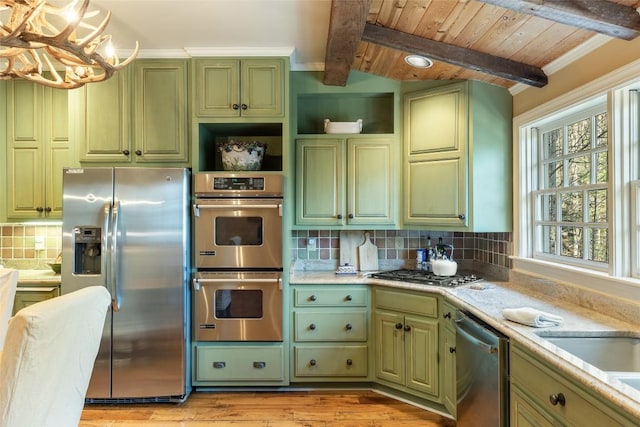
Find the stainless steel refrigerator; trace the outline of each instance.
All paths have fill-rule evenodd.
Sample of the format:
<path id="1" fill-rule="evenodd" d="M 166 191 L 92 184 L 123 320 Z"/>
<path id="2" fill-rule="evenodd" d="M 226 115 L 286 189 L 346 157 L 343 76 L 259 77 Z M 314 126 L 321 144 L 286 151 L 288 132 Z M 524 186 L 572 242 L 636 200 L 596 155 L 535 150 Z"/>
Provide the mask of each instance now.
<path id="1" fill-rule="evenodd" d="M 190 210 L 190 171 L 180 168 L 100 168 L 65 168 L 63 175 L 62 293 L 68 293 L 81 288 L 94 285 L 105 286 L 112 295 L 112 308 L 107 318 L 99 351 L 86 397 L 88 401 L 183 401 L 190 392 L 189 359 L 189 338 Z"/>

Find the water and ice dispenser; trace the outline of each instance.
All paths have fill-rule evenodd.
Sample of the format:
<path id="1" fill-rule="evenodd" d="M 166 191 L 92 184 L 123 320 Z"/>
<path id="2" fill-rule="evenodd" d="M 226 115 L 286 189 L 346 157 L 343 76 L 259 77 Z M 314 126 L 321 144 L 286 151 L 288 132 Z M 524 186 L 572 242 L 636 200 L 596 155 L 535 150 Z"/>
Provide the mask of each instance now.
<path id="1" fill-rule="evenodd" d="M 101 274 L 101 260 L 102 256 L 101 251 L 101 227 L 91 226 L 78 226 L 73 228 L 74 234 L 74 274 L 87 275 Z"/>

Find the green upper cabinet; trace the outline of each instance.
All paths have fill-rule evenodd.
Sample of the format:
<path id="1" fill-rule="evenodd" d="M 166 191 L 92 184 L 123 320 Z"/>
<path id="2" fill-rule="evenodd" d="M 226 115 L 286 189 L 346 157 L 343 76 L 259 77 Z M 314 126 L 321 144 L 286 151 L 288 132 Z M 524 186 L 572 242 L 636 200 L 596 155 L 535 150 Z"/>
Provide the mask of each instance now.
<path id="1" fill-rule="evenodd" d="M 195 70 L 195 86 L 194 101 L 195 115 L 199 117 L 225 117 L 229 118 L 240 117 L 282 117 L 284 113 L 284 79 L 285 61 L 278 58 L 260 59 L 199 58 L 194 60 Z"/>
<path id="2" fill-rule="evenodd" d="M 394 226 L 396 217 L 396 182 L 394 168 L 397 151 L 392 137 L 363 136 L 347 138 L 305 138 L 296 140 L 296 226 L 352 226 L 357 227 Z"/>
<path id="3" fill-rule="evenodd" d="M 188 108 L 187 96 L 187 60 L 142 59 L 135 62 L 106 81 L 87 85 L 71 92 L 71 120 L 75 139 L 80 149 L 80 161 L 84 163 L 135 164 L 182 164 L 188 162 Z"/>
<path id="4" fill-rule="evenodd" d="M 134 63 L 134 89 L 133 132 L 135 144 L 134 156 L 137 162 L 188 162 L 188 105 L 187 60 L 139 60 Z"/>
<path id="5" fill-rule="evenodd" d="M 446 230 L 473 231 L 511 231 L 511 96 L 505 89 L 478 82 L 469 81 L 406 94 L 404 98 L 405 130 L 404 139 L 404 224 Z"/>
<path id="6" fill-rule="evenodd" d="M 62 168 L 77 166 L 76 154 L 69 140 L 68 109 L 68 91 L 46 87 L 38 84 L 16 79 L 8 82 L 6 86 L 7 117 L 6 138 L 6 193 L 7 218 L 16 219 L 61 218 L 62 208 Z"/>
<path id="7" fill-rule="evenodd" d="M 79 147 L 80 162 L 128 162 L 132 161 L 130 118 L 131 106 L 131 67 L 127 67 L 104 82 L 88 84 L 78 89 L 70 91 L 70 118 L 75 140 Z"/>

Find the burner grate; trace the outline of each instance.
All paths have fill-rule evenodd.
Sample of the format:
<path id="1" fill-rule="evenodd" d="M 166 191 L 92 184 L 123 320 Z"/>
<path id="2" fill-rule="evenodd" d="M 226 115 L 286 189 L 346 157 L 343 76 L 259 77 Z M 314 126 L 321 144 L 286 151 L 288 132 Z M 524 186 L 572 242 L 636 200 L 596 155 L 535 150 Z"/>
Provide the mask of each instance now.
<path id="1" fill-rule="evenodd" d="M 372 274 L 371 277 L 379 279 L 401 281 L 429 285 L 433 286 L 454 287 L 465 284 L 468 284 L 483 280 L 474 274 L 465 274 L 463 273 L 452 276 L 437 276 L 431 272 L 420 270 L 401 269 L 397 270 L 385 271 Z"/>

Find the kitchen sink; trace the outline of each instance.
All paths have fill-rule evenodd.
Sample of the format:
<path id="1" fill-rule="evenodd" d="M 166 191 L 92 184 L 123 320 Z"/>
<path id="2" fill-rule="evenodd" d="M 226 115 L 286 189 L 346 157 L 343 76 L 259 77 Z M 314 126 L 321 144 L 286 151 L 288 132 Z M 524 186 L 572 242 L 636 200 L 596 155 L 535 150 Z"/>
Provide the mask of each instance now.
<path id="1" fill-rule="evenodd" d="M 621 373 L 640 373 L 640 336 L 627 333 L 592 335 L 585 336 L 584 334 L 569 335 L 565 332 L 557 335 L 546 332 L 538 335 L 558 347 L 578 357 L 588 363 L 603 371 Z M 637 388 L 637 382 L 640 382 L 640 374 L 630 379 Z"/>

